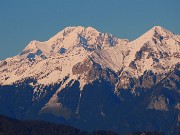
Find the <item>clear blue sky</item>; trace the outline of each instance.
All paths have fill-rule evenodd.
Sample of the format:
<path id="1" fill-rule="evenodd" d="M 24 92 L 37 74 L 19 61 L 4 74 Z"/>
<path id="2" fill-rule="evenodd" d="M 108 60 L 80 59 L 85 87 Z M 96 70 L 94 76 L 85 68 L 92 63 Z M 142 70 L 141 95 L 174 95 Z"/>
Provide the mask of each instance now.
<path id="1" fill-rule="evenodd" d="M 27 44 L 32 40 L 44 41 L 48 39 L 54 35 L 65 27 L 70 26 L 77 26 L 79 25 L 87 27 L 87 26 L 91 26 L 102 32 L 108 32 L 118 37 L 123 38 L 127 38 L 131 40 L 136 38 L 148 30 L 152 27 L 156 25 L 160 25 L 173 32 L 180 35 L 180 0 L 1 0 L 0 3 L 0 60 L 17 54 L 24 49 Z"/>

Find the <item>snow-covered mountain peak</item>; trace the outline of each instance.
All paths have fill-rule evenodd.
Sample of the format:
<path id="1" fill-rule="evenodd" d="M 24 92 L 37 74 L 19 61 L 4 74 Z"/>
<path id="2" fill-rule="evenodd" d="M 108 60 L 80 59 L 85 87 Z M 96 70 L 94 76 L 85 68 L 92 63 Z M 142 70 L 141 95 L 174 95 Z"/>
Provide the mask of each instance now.
<path id="1" fill-rule="evenodd" d="M 80 26 L 74 26 L 70 27 L 67 27 L 63 30 L 58 33 L 47 41 L 48 44 L 52 44 L 57 47 L 58 46 L 62 46 L 67 49 L 68 49 L 77 45 L 83 45 L 87 47 L 89 45 L 95 45 L 96 40 L 97 38 L 100 34 L 100 32 L 95 29 L 91 27 L 87 27 L 87 28 Z"/>
<path id="2" fill-rule="evenodd" d="M 177 111 L 180 110 L 179 100 L 179 86 L 180 50 L 180 36 L 175 35 L 161 27 L 155 26 L 136 40 L 130 42 L 125 39 L 120 39 L 109 33 L 102 33 L 91 27 L 86 28 L 80 26 L 76 27 L 68 27 L 58 33 L 49 40 L 44 42 L 40 42 L 35 40 L 30 42 L 24 50 L 19 55 L 0 61 L 0 113 L 11 115 L 20 119 L 34 118 L 41 119 L 46 118 L 55 122 L 62 122 L 73 124 L 82 124 L 82 127 L 102 128 L 101 124 L 104 125 L 109 125 L 108 121 L 116 119 L 118 117 L 110 117 L 119 115 L 123 116 L 119 118 L 111 124 L 113 128 L 104 128 L 107 129 L 120 129 L 122 125 L 127 133 L 127 128 L 134 131 L 143 125 L 142 129 L 146 129 L 149 125 L 159 125 L 165 121 L 170 120 L 168 126 L 172 133 L 171 125 L 175 120 L 174 118 L 178 115 Z M 147 118 L 151 112 L 158 121 L 162 119 L 160 123 L 151 123 Z M 134 127 L 134 122 L 140 116 L 137 114 L 148 114 L 141 117 L 143 122 Z M 93 126 L 93 121 L 104 121 Z M 161 126 L 157 129 L 156 126 L 152 129 L 162 130 Z M 127 123 L 131 118 L 133 122 Z M 164 117 L 160 117 L 163 112 Z M 172 115 L 168 114 L 173 111 Z M 107 123 L 102 122 L 107 121 Z M 80 125 L 75 126 L 80 127 Z"/>
<path id="3" fill-rule="evenodd" d="M 138 76 L 143 74 L 145 70 L 151 70 L 154 72 L 158 73 L 167 72 L 171 66 L 175 65 L 179 60 L 180 56 L 179 51 L 180 53 L 180 38 L 176 35 L 160 26 L 154 26 L 154 27 L 141 36 L 135 40 L 130 42 L 128 45 L 129 51 L 130 49 L 129 55 L 126 57 L 125 64 L 128 70 L 130 71 L 131 67 L 133 71 L 131 71 L 134 75 Z"/>
<path id="4" fill-rule="evenodd" d="M 73 26 L 71 27 L 67 27 L 58 33 L 47 41 L 43 42 L 35 41 L 31 41 L 28 45 L 20 54 L 21 58 L 43 59 L 51 57 L 57 57 L 65 54 L 72 51 L 75 48 L 83 48 L 87 51 L 93 51 L 97 48 L 102 48 L 107 47 L 105 48 L 111 47 L 116 45 L 120 45 L 125 43 L 128 42 L 127 40 L 119 39 L 108 33 L 102 33 L 96 30 L 95 28 L 89 27 L 86 28 L 81 26 Z"/>
<path id="5" fill-rule="evenodd" d="M 98 30 L 90 26 L 85 29 L 88 31 L 98 31 Z"/>
<path id="6" fill-rule="evenodd" d="M 88 49 L 96 48 L 97 40 L 97 39 L 100 34 L 97 30 L 91 27 L 87 27 L 87 28 L 80 26 L 74 26 L 70 27 L 67 27 L 48 40 L 44 42 L 40 42 L 35 40 L 30 42 L 27 46 L 20 54 L 21 58 L 37 58 L 35 59 L 42 58 L 55 57 L 60 56 L 67 52 L 68 52 L 74 48 L 75 47 L 84 47 Z"/>
<path id="7" fill-rule="evenodd" d="M 101 32 L 99 32 L 95 29 L 91 27 L 87 27 L 87 28 L 80 26 L 69 26 L 71 27 L 67 27 L 48 40 L 50 42 L 56 41 L 58 39 L 64 37 L 75 38 L 71 36 L 75 35 L 77 36 L 78 35 L 85 34 L 90 36 L 92 35 L 96 35 L 100 33 Z"/>
<path id="8" fill-rule="evenodd" d="M 4 66 L 0 72 L 3 73 L 0 79 L 0 83 L 7 84 L 13 83 L 18 80 L 21 80 L 25 78 L 32 77 L 37 79 L 39 83 L 44 84 L 55 82 L 59 80 L 63 80 L 63 78 L 69 75 L 72 75 L 72 69 L 77 63 L 82 62 L 90 57 L 96 61 L 101 61 L 100 65 L 104 64 L 104 68 L 105 67 L 111 68 L 119 70 L 120 64 L 116 65 L 119 56 L 121 56 L 121 50 L 116 50 L 116 57 L 112 53 L 110 57 L 109 53 L 113 52 L 113 47 L 117 45 L 120 46 L 127 42 L 126 40 L 122 40 L 117 38 L 110 34 L 106 34 L 98 32 L 97 30 L 91 27 L 86 28 L 81 26 L 75 27 L 68 27 L 58 33 L 47 41 L 41 42 L 35 40 L 30 42 L 27 46 L 19 55 L 6 60 L 2 65 Z M 4 73 L 5 69 L 8 69 L 8 71 Z M 93 53 L 97 54 L 92 56 L 92 52 Z M 102 57 L 98 55 L 104 55 Z M 103 50 L 104 46 L 106 49 Z M 122 63 L 122 60 L 119 62 Z"/>
<path id="9" fill-rule="evenodd" d="M 130 46 L 135 46 L 138 51 L 138 48 L 148 44 L 151 46 L 152 45 L 162 45 L 169 44 L 171 46 L 175 45 L 173 44 L 178 44 L 179 41 L 180 43 L 180 39 L 178 35 L 176 35 L 168 30 L 167 30 L 164 28 L 160 26 L 155 26 L 149 30 L 141 36 L 133 41 L 130 42 Z"/>
<path id="10" fill-rule="evenodd" d="M 167 30 L 164 28 L 160 26 L 155 26 L 151 29 L 153 32 L 153 36 L 155 36 L 160 35 L 163 39 L 163 37 L 166 38 L 172 37 L 175 35 L 173 33 L 168 30 Z"/>
<path id="11" fill-rule="evenodd" d="M 161 71 L 168 70 L 170 66 L 175 65 L 179 61 L 180 43 L 180 37 L 170 32 L 159 26 L 154 27 L 134 41 L 129 42 L 128 40 L 124 39 L 120 39 L 116 37 L 109 33 L 102 33 L 91 27 L 86 28 L 81 26 L 74 27 L 67 27 L 48 40 L 49 41 L 41 42 L 35 40 L 30 42 L 24 50 L 17 56 L 7 59 L 4 61 L 0 62 L 0 83 L 5 84 L 9 84 L 14 82 L 25 78 L 32 77 L 37 79 L 39 83 L 45 84 L 62 80 L 67 76 L 73 76 L 72 69 L 80 62 L 79 66 L 83 65 L 84 61 L 89 59 L 94 62 L 100 65 L 104 69 L 109 69 L 113 71 L 118 72 L 122 69 L 132 73 L 132 75 L 138 76 L 142 74 L 145 70 Z M 81 69 L 82 75 L 81 73 L 82 77 L 84 73 Z M 79 78 L 79 74 L 75 77 L 75 78 Z"/>
<path id="12" fill-rule="evenodd" d="M 175 36 L 173 33 L 167 30 L 160 26 L 155 26 L 149 30 L 141 36 L 132 42 L 138 42 L 145 43 L 154 39 L 157 39 L 161 41 L 161 40 L 166 39 L 166 40 Z"/>
<path id="13" fill-rule="evenodd" d="M 161 26 L 154 26 L 151 30 L 155 31 L 160 34 L 165 33 L 163 32 L 169 33 L 173 33 Z"/>
<path id="14" fill-rule="evenodd" d="M 154 26 L 154 28 L 153 26 L 151 30 L 155 30 L 164 31 L 168 31 L 166 29 L 161 26 Z"/>

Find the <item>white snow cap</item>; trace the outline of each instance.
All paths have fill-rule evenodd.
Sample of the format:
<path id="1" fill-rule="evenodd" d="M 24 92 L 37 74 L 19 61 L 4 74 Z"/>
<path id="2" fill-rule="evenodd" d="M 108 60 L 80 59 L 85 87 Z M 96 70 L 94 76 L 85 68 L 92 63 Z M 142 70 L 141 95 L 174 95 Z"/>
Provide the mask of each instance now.
<path id="1" fill-rule="evenodd" d="M 4 85 L 12 83 L 30 77 L 36 78 L 39 84 L 49 84 L 61 81 L 67 76 L 71 78 L 78 79 L 83 79 L 82 75 L 75 76 L 72 72 L 72 68 L 78 63 L 85 61 L 86 59 L 90 59 L 95 62 L 99 64 L 104 68 L 108 68 L 116 72 L 122 69 L 131 73 L 135 77 L 139 76 L 146 70 L 151 70 L 154 72 L 164 72 L 166 70 L 156 69 L 153 63 L 158 64 L 168 70 L 172 66 L 179 62 L 180 62 L 180 59 L 178 58 L 180 50 L 180 37 L 165 29 L 160 26 L 156 26 L 151 29 L 141 36 L 135 40 L 130 42 L 126 39 L 120 39 L 110 34 L 106 33 L 102 33 L 91 27 L 73 26 L 71 27 L 67 27 L 48 40 L 44 42 L 40 42 L 35 40 L 30 42 L 27 46 L 18 56 L 12 57 L 0 62 L 0 84 Z M 150 50 L 151 48 L 153 54 L 159 61 L 158 63 L 154 61 L 151 57 L 147 59 L 150 55 L 146 51 L 142 52 L 142 59 L 136 61 L 136 54 L 140 51 L 142 47 L 146 47 L 147 43 Z M 139 70 L 138 73 L 130 68 L 129 65 L 133 60 Z M 166 58 L 159 59 L 159 52 L 166 53 L 170 57 Z M 85 80 L 79 80 L 82 82 L 81 86 L 85 85 Z"/>

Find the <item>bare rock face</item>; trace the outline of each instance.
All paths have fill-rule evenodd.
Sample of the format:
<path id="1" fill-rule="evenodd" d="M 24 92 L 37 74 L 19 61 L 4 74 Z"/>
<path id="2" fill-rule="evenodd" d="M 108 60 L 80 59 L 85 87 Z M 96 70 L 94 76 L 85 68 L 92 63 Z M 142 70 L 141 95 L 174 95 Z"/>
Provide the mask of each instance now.
<path id="1" fill-rule="evenodd" d="M 0 68 L 7 65 L 7 63 L 8 62 L 4 61 L 0 63 Z"/>
<path id="2" fill-rule="evenodd" d="M 150 88 L 156 84 L 156 75 L 153 74 L 152 71 L 148 71 L 150 72 L 145 72 L 141 79 L 141 87 L 146 88 Z"/>
<path id="3" fill-rule="evenodd" d="M 85 60 L 84 62 L 80 62 L 75 65 L 72 69 L 72 71 L 74 75 L 77 74 L 85 74 L 85 77 L 88 77 L 86 78 L 91 80 L 95 78 L 99 77 L 101 69 L 100 65 L 96 64 L 89 60 Z"/>
<path id="4" fill-rule="evenodd" d="M 180 103 L 177 103 L 175 107 L 175 109 L 179 110 L 180 112 Z"/>
<path id="5" fill-rule="evenodd" d="M 78 75 L 78 74 L 84 77 L 82 78 L 84 79 L 88 82 L 92 82 L 93 80 L 100 79 L 104 79 L 109 81 L 115 84 L 116 83 L 118 79 L 116 73 L 115 73 L 109 69 L 107 68 L 108 69 L 103 69 L 100 65 L 94 62 L 89 59 L 86 59 L 86 60 L 75 65 L 72 69 L 72 71 L 74 75 Z"/>
<path id="6" fill-rule="evenodd" d="M 153 98 L 148 106 L 148 109 L 152 109 L 164 111 L 168 111 L 168 101 L 162 96 L 157 97 Z"/>
<path id="7" fill-rule="evenodd" d="M 121 88 L 124 89 L 137 89 L 139 88 L 150 89 L 158 83 L 163 77 L 163 75 L 159 75 L 155 74 L 151 71 L 145 71 L 140 77 L 136 78 L 131 76 L 129 72 L 122 72 L 124 73 L 120 74 L 118 84 L 118 88 L 121 89 Z"/>

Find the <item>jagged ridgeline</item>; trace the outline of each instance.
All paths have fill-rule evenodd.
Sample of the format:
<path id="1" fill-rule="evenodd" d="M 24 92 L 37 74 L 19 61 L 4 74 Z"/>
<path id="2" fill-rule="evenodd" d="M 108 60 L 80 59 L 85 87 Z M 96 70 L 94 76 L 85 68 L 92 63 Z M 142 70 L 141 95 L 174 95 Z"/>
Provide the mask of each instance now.
<path id="1" fill-rule="evenodd" d="M 33 119 L 50 121 L 74 126 L 84 130 L 108 130 L 123 133 L 127 133 L 137 131 L 161 131 L 167 134 L 179 134 L 180 114 L 180 36 L 173 33 L 159 26 L 154 27 L 138 38 L 134 41 L 130 41 L 126 39 L 120 39 L 108 33 L 102 33 L 91 27 L 86 28 L 79 26 L 77 27 L 68 27 L 58 33 L 47 41 L 43 42 L 35 41 L 31 41 L 23 51 L 16 56 L 0 61 L 0 114 L 6 115 L 14 118 L 23 119 Z"/>

